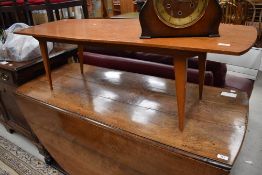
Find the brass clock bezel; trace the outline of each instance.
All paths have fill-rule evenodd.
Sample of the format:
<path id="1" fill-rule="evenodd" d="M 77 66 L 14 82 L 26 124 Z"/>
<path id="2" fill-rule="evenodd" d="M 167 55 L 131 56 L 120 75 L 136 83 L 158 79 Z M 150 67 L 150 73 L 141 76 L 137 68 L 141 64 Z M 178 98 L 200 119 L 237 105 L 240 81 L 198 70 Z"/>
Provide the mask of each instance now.
<path id="1" fill-rule="evenodd" d="M 193 22 L 183 25 L 175 25 L 171 23 L 168 22 L 161 17 L 159 12 L 156 7 L 157 5 L 157 1 L 160 1 L 158 0 L 153 0 L 154 9 L 156 14 L 160 21 L 161 21 L 168 26 L 174 28 L 185 28 L 193 25 L 199 21 L 204 15 L 205 13 L 205 9 L 207 8 L 209 1 L 210 0 L 204 0 L 206 1 L 204 5 L 204 7 L 201 13 Z"/>

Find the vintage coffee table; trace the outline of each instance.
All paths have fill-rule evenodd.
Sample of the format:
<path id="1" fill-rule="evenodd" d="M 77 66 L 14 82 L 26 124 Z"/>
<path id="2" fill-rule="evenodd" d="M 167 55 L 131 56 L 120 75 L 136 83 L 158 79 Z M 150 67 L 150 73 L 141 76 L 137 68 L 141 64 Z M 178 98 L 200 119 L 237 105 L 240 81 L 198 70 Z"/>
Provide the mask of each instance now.
<path id="1" fill-rule="evenodd" d="M 174 71 L 176 79 L 176 86 L 178 107 L 179 125 L 180 130 L 182 131 L 184 127 L 186 90 L 187 72 L 187 59 L 194 56 L 199 56 L 199 99 L 201 99 L 202 95 L 204 80 L 204 76 L 206 57 L 206 52 L 236 55 L 240 55 L 248 51 L 255 42 L 257 35 L 256 29 L 252 27 L 235 25 L 230 25 L 222 24 L 220 27 L 220 33 L 221 37 L 210 38 L 208 37 L 184 38 L 169 38 L 147 39 L 139 39 L 141 32 L 140 25 L 138 19 L 84 19 L 80 20 L 74 19 L 64 20 L 43 24 L 18 31 L 17 34 L 30 35 L 39 40 L 43 59 L 47 76 L 51 90 L 53 89 L 51 75 L 49 65 L 46 41 L 52 41 L 78 44 L 81 73 L 83 73 L 83 53 L 84 45 L 102 45 L 105 47 L 111 47 L 115 49 L 125 50 L 148 51 L 156 53 L 174 55 Z"/>

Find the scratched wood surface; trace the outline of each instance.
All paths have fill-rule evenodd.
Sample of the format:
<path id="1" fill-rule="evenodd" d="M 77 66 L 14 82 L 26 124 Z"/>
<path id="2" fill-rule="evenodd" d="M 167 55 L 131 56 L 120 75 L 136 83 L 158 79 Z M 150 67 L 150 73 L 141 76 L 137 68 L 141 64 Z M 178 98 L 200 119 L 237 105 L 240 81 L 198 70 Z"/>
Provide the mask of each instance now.
<path id="1" fill-rule="evenodd" d="M 56 155 L 57 151 L 52 142 L 53 136 L 47 137 L 47 133 L 40 129 L 45 122 L 52 125 L 42 127 L 55 128 L 65 132 L 65 124 L 49 115 L 38 113 L 32 109 L 32 105 L 25 105 L 30 101 L 34 101 L 54 110 L 58 109 L 71 114 L 80 119 L 78 123 L 86 119 L 94 122 L 101 127 L 108 127 L 112 130 L 117 131 L 125 135 L 139 138 L 141 142 L 146 140 L 151 142 L 173 152 L 178 152 L 182 155 L 189 155 L 198 160 L 210 162 L 212 166 L 217 164 L 231 168 L 241 147 L 246 129 L 248 106 L 248 100 L 246 94 L 237 91 L 237 98 L 224 97 L 220 95 L 222 91 L 230 91 L 221 89 L 209 87 L 204 87 L 203 101 L 198 101 L 198 86 L 193 84 L 188 85 L 186 104 L 186 118 L 184 131 L 180 132 L 178 128 L 177 110 L 175 84 L 173 80 L 165 79 L 154 77 L 89 66 L 85 66 L 83 75 L 80 75 L 79 64 L 70 64 L 53 72 L 54 90 L 50 92 L 48 83 L 45 77 L 41 77 L 26 84 L 20 87 L 17 92 L 19 99 L 19 103 L 28 121 L 36 134 L 52 154 Z M 69 135 L 75 134 L 84 137 L 83 128 L 77 131 L 78 126 L 75 126 L 75 131 Z M 224 160 L 217 157 L 218 154 L 227 156 L 229 160 Z M 59 154 L 59 158 L 58 162 L 65 158 Z M 46 122 L 47 119 L 50 123 Z"/>
<path id="2" fill-rule="evenodd" d="M 140 25 L 138 19 L 67 19 L 31 27 L 17 32 L 19 34 L 34 36 L 36 38 L 41 39 L 76 43 L 78 44 L 82 42 L 92 44 L 102 43 L 105 44 L 118 45 L 122 48 L 127 46 L 132 49 L 136 49 L 138 48 L 143 49 L 147 48 L 154 49 L 154 48 L 161 49 L 166 49 L 165 52 L 177 50 L 182 51 L 186 51 L 207 52 L 228 54 L 235 55 L 241 55 L 250 49 L 253 45 L 257 36 L 257 32 L 255 28 L 250 26 L 246 26 L 225 24 L 221 24 L 219 29 L 221 37 L 216 37 L 212 38 L 206 37 L 168 38 L 144 39 L 139 39 L 141 32 Z M 222 45 L 218 44 L 222 42 Z"/>

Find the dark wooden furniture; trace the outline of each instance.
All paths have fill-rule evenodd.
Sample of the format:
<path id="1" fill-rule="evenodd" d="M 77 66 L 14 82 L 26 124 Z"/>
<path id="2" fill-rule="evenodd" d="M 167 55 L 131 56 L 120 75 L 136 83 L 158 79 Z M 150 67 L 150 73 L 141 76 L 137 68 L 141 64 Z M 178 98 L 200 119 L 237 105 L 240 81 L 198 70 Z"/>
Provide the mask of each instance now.
<path id="1" fill-rule="evenodd" d="M 223 0 L 219 2 L 222 10 L 223 17 L 222 15 L 222 22 L 225 23 L 236 24 L 249 25 L 253 25 L 255 20 L 256 14 L 256 10 L 255 6 L 253 2 L 249 0 L 236 1 L 232 0 Z"/>
<path id="2" fill-rule="evenodd" d="M 13 24 L 13 23 L 18 22 L 26 22 L 26 17 L 23 12 L 24 6 L 23 0 L 0 0 L 0 28 L 7 28 Z"/>
<path id="3" fill-rule="evenodd" d="M 26 23 L 29 25 L 35 25 L 35 24 L 32 17 L 32 11 L 37 10 L 46 10 L 48 19 L 48 21 L 60 20 L 61 19 L 60 10 L 64 8 L 69 9 L 70 7 L 81 6 L 82 8 L 84 18 L 88 18 L 88 15 L 87 4 L 86 0 L 0 0 L 0 27 L 6 28 L 16 22 L 21 22 Z"/>
<path id="4" fill-rule="evenodd" d="M 137 3 L 136 1 L 132 0 L 112 0 L 111 3 L 112 3 L 111 5 L 107 4 L 111 1 L 103 0 L 100 2 L 102 3 L 103 11 L 103 16 L 104 18 L 108 18 L 114 16 L 123 14 L 136 12 L 138 10 Z M 112 6 L 112 12 L 109 13 L 107 10 L 108 6 Z M 142 2 L 139 2 L 140 8 Z"/>
<path id="5" fill-rule="evenodd" d="M 146 175 L 224 175 L 229 173 L 235 161 L 242 144 L 246 130 L 248 107 L 248 99 L 245 93 L 236 92 L 237 98 L 221 96 L 222 91 L 230 92 L 229 90 L 204 86 L 205 93 L 201 102 L 198 98 L 198 85 L 188 84 L 187 108 L 186 109 L 187 115 L 186 126 L 183 133 L 178 128 L 177 102 L 173 100 L 180 93 L 175 91 L 174 81 L 166 79 L 85 65 L 84 74 L 79 74 L 79 64 L 69 64 L 53 72 L 53 91 L 49 91 L 49 84 L 45 76 L 40 77 L 20 87 L 17 91 L 17 97 L 18 103 L 31 127 L 45 147 L 64 169 L 70 174 L 83 175 L 81 174 L 112 175 L 120 174 L 131 175 L 141 174 Z"/>
<path id="6" fill-rule="evenodd" d="M 52 3 L 51 1 L 46 0 L 47 8 L 49 10 L 51 10 L 51 12 L 55 11 L 56 15 L 56 19 L 59 20 L 61 19 L 59 14 L 58 11 L 58 10 L 63 8 L 67 8 L 67 9 L 71 7 L 80 6 L 82 7 L 82 11 L 84 16 L 83 17 L 87 19 L 88 17 L 87 1 L 85 0 L 60 0 L 60 2 L 56 2 Z M 49 21 L 54 21 L 54 19 L 53 15 L 48 15 Z"/>
<path id="7" fill-rule="evenodd" d="M 14 131 L 22 134 L 31 140 L 39 149 L 40 153 L 44 154 L 43 148 L 31 130 L 15 100 L 14 94 L 17 88 L 17 87 L 38 76 L 39 75 L 44 73 L 44 68 L 41 57 L 35 60 L 24 62 L 10 62 L 4 65 L 0 64 L 0 110 L 2 114 L 0 117 L 0 122 L 3 123 L 7 130 L 12 133 Z M 64 59 L 76 54 L 75 46 L 71 45 L 57 44 L 54 49 L 50 55 L 50 59 L 51 67 L 55 68 L 64 64 L 67 63 L 67 59 Z"/>
<path id="8" fill-rule="evenodd" d="M 134 12 L 136 11 L 136 5 L 134 1 L 132 0 L 112 0 L 112 14 L 113 16 L 127 13 Z M 107 7 L 108 5 L 107 3 L 106 0 L 104 0 L 103 5 L 104 3 Z M 107 17 L 109 17 L 108 15 Z"/>
<path id="9" fill-rule="evenodd" d="M 112 0 L 112 5 L 113 15 L 117 15 L 121 14 L 121 1 L 119 0 Z"/>
<path id="10" fill-rule="evenodd" d="M 39 40 L 46 71 L 46 75 L 49 81 L 50 89 L 53 89 L 50 69 L 48 59 L 46 41 L 57 41 L 78 44 L 79 50 L 79 55 L 81 72 L 83 72 L 83 45 L 87 44 L 91 46 L 102 45 L 106 47 L 110 47 L 123 50 L 127 49 L 141 51 L 150 51 L 156 53 L 162 53 L 172 55 L 174 55 L 174 61 L 176 80 L 176 89 L 179 93 L 177 96 L 178 105 L 179 127 L 182 132 L 184 127 L 185 109 L 187 70 L 187 59 L 194 56 L 198 56 L 199 60 L 199 99 L 202 98 L 204 76 L 206 57 L 207 52 L 235 55 L 240 55 L 248 51 L 253 45 L 256 39 L 256 35 L 257 33 L 255 28 L 246 26 L 220 25 L 220 33 L 221 37 L 212 38 L 208 37 L 182 38 L 168 38 L 146 39 L 139 39 L 141 32 L 139 21 L 136 19 L 111 19 L 75 20 L 71 20 L 63 20 L 44 24 L 25 29 L 18 32 L 17 33 L 25 35 L 31 35 Z M 249 36 L 245 34 L 249 32 Z"/>
<path id="11" fill-rule="evenodd" d="M 60 20 L 61 18 L 59 10 L 64 9 L 62 8 L 67 8 L 67 9 L 71 7 L 80 6 L 82 7 L 84 18 L 88 18 L 87 1 L 85 0 L 39 0 L 25 0 L 25 9 L 28 19 L 29 26 L 34 24 L 31 13 L 34 10 L 46 10 L 49 23 L 50 22 L 55 20 Z"/>

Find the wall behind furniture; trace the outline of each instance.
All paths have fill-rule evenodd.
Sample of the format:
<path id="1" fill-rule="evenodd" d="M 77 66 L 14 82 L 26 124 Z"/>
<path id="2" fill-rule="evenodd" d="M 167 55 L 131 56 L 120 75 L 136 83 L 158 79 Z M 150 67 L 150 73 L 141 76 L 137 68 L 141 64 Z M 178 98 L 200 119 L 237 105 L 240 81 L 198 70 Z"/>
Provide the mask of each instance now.
<path id="1" fill-rule="evenodd" d="M 209 60 L 225 63 L 227 64 L 228 72 L 229 73 L 243 77 L 255 80 L 257 78 L 258 70 L 262 70 L 261 60 L 262 58 L 262 48 L 258 48 L 254 47 L 251 49 L 246 53 L 240 56 L 233 56 L 221 54 L 216 54 L 208 53 L 207 58 Z"/>

